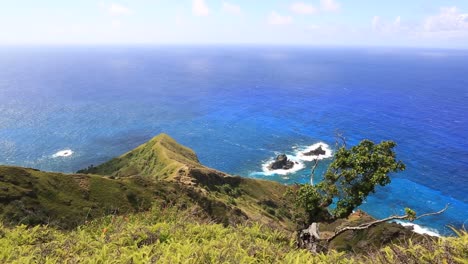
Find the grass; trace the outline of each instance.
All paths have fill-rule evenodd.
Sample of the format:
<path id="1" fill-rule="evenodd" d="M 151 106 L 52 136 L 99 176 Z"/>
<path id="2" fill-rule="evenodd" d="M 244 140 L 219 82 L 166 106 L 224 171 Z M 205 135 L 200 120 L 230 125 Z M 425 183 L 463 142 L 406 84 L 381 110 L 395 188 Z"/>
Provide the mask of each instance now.
<path id="1" fill-rule="evenodd" d="M 270 225 L 289 230 L 293 230 L 297 227 L 291 219 L 293 201 L 283 195 L 289 187 L 271 181 L 257 180 L 230 176 L 222 172 L 208 168 L 199 163 L 197 156 L 192 150 L 181 145 L 164 133 L 155 137 L 148 142 L 125 154 L 101 165 L 80 171 L 84 173 L 90 173 L 102 175 L 111 175 L 122 179 L 134 175 L 138 175 L 153 181 L 165 181 L 178 182 L 194 190 L 188 193 L 193 200 L 198 200 L 214 219 L 225 224 L 243 222 L 242 218 L 254 220 L 266 225 Z M 272 204 L 275 204 L 282 209 L 268 207 Z M 272 201 L 269 203 L 260 203 L 263 201 Z"/>
<path id="2" fill-rule="evenodd" d="M 270 214 L 268 206 L 262 205 L 260 201 L 265 200 L 281 205 L 285 214 L 290 212 L 292 202 L 282 196 L 288 187 L 272 182 L 250 180 L 237 177 L 224 178 L 212 173 L 213 181 L 207 181 L 207 186 L 200 183 L 199 187 L 189 186 L 177 181 L 157 180 L 139 176 L 124 177 L 116 179 L 90 174 L 66 174 L 46 172 L 26 168 L 6 166 L 0 166 L 0 218 L 7 225 L 24 224 L 29 225 L 46 224 L 60 228 L 69 229 L 80 225 L 89 220 L 112 214 L 124 214 L 145 211 L 155 202 L 166 204 L 177 204 L 186 208 L 196 207 L 202 209 L 206 219 L 226 225 L 242 223 L 248 221 L 256 221 L 263 224 L 273 226 L 291 231 L 295 229 L 293 221 L 284 214 L 279 220 L 280 213 Z M 206 177 L 203 173 L 200 177 Z"/>
<path id="3" fill-rule="evenodd" d="M 304 261 L 311 261 L 315 258 L 306 251 L 296 250 L 291 246 L 292 240 L 287 234 L 255 224 L 247 224 L 234 227 L 210 223 L 196 217 L 196 212 L 180 211 L 173 208 L 156 207 L 150 212 L 124 216 L 110 216 L 91 222 L 71 231 L 64 231 L 44 226 L 37 226 L 31 229 L 21 225 L 14 228 L 0 227 L 0 246 L 2 250 L 0 257 L 1 263 L 26 263 L 30 262 L 49 263 L 268 263 L 291 260 Z"/>
<path id="4" fill-rule="evenodd" d="M 149 208 L 156 197 L 154 191 L 167 189 L 167 184 L 153 185 L 153 189 L 144 186 L 135 178 L 116 180 L 94 175 L 67 174 L 44 172 L 32 169 L 7 166 L 0 166 L 0 216 L 4 222 L 15 224 L 22 223 L 30 225 L 47 223 L 64 228 L 70 228 L 80 224 L 87 220 L 117 212 L 126 213 L 144 210 Z"/>
<path id="5" fill-rule="evenodd" d="M 179 171 L 187 168 L 187 166 L 196 167 L 201 167 L 195 153 L 190 149 L 179 144 L 172 138 L 165 134 L 160 134 L 149 141 L 133 150 L 100 165 L 79 171 L 81 173 L 90 173 L 102 175 L 109 175 L 119 177 L 126 177 L 134 175 L 146 176 L 156 179 L 170 179 L 176 177 Z"/>
<path id="6" fill-rule="evenodd" d="M 468 234 L 464 231 L 459 231 L 459 237 L 425 240 L 423 244 L 414 244 L 410 242 L 404 246 L 391 245 L 370 253 L 354 254 L 332 251 L 327 254 L 312 255 L 308 251 L 295 249 L 293 237 L 288 233 L 256 223 L 246 223 L 235 226 L 225 226 L 213 223 L 197 216 L 196 210 L 181 210 L 177 207 L 156 205 L 149 211 L 142 213 L 117 216 L 113 215 L 95 220 L 69 231 L 46 226 L 37 226 L 30 228 L 25 226 L 7 227 L 0 225 L 0 262 L 5 263 L 171 263 L 466 263 L 467 256 Z"/>
<path id="7" fill-rule="evenodd" d="M 362 257 L 362 259 L 368 262 L 383 263 L 387 264 L 396 263 L 421 264 L 444 263 L 457 263 L 464 264 L 468 263 L 468 233 L 464 230 L 454 230 L 458 237 L 432 238 L 427 238 L 427 237 L 416 243 L 411 239 L 402 245 L 397 245 L 387 246 L 379 250 Z"/>
<path id="8" fill-rule="evenodd" d="M 269 181 L 236 177 L 202 166 L 193 151 L 180 145 L 168 136 L 163 134 L 125 154 L 96 167 L 90 167 L 75 174 L 44 172 L 33 169 L 0 165 L 0 263 L 432 263 L 466 263 L 468 234 L 460 230 L 458 238 L 431 239 L 417 235 L 397 224 L 383 224 L 364 231 L 347 231 L 332 241 L 328 254 L 311 255 L 308 251 L 295 249 L 295 232 L 298 228 L 296 217 L 300 214 L 289 194 L 292 187 Z M 372 219 L 364 214 L 326 224 L 320 224 L 320 231 L 322 235 L 332 232 L 340 225 L 351 225 Z"/>

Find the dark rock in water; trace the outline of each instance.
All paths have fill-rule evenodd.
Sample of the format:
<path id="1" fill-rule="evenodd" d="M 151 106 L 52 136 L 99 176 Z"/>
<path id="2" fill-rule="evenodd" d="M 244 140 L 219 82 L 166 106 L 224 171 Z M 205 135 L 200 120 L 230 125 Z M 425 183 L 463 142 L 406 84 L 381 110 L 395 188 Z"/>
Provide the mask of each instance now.
<path id="1" fill-rule="evenodd" d="M 280 154 L 282 155 L 278 155 L 273 163 L 272 163 L 267 167 L 271 170 L 275 170 L 280 169 L 288 170 L 294 167 L 294 162 L 289 160 L 285 154 Z"/>
<path id="2" fill-rule="evenodd" d="M 320 145 L 317 149 L 313 150 L 312 150 L 308 152 L 302 153 L 306 156 L 314 156 L 325 155 L 326 153 L 326 151 L 322 149 L 322 145 Z"/>

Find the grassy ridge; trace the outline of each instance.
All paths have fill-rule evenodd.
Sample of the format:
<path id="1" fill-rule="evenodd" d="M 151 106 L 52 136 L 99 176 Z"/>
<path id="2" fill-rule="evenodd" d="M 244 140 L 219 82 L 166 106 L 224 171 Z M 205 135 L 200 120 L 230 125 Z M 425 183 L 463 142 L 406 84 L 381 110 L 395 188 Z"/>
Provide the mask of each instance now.
<path id="1" fill-rule="evenodd" d="M 293 230 L 295 227 L 289 216 L 292 210 L 290 201 L 282 196 L 288 187 L 272 182 L 233 177 L 201 165 L 194 151 L 180 145 L 166 134 L 161 134 L 148 142 L 121 156 L 99 166 L 90 168 L 75 174 L 67 174 L 47 172 L 26 168 L 6 166 L 0 166 L 0 216 L 4 222 L 13 224 L 22 223 L 30 225 L 39 224 L 50 224 L 64 228 L 71 228 L 93 218 L 115 213 L 121 214 L 145 210 L 149 208 L 153 202 L 178 203 L 188 208 L 196 206 L 202 208 L 206 217 L 218 223 L 231 224 L 252 220 L 265 224 Z M 282 207 L 281 211 L 276 209 Z"/>
<path id="2" fill-rule="evenodd" d="M 166 134 L 160 134 L 149 141 L 119 157 L 113 159 L 98 166 L 86 169 L 78 172 L 105 175 L 111 175 L 118 178 L 123 178 L 137 175 L 155 181 L 164 181 L 177 182 L 194 190 L 189 193 L 193 199 L 203 202 L 209 201 L 209 205 L 205 206 L 211 215 L 219 222 L 226 224 L 240 222 L 243 218 L 256 221 L 260 223 L 290 230 L 297 228 L 291 218 L 294 210 L 292 207 L 293 201 L 283 194 L 290 188 L 276 182 L 235 177 L 219 171 L 206 167 L 199 163 L 197 156 L 192 150 L 179 144 Z"/>
<path id="3" fill-rule="evenodd" d="M 264 224 L 290 230 L 295 228 L 294 224 L 288 217 L 293 209 L 282 196 L 287 187 L 276 183 L 231 177 L 232 184 L 227 183 L 213 184 L 209 186 L 209 191 L 201 191 L 176 181 L 150 180 L 144 177 L 136 176 L 114 179 L 97 175 L 53 173 L 18 167 L 0 166 L 0 217 L 5 224 L 24 224 L 28 225 L 47 224 L 63 228 L 72 228 L 89 220 L 111 214 L 123 214 L 148 210 L 154 202 L 175 205 L 188 209 L 200 209 L 207 220 L 226 225 L 250 221 L 257 221 Z M 257 191 L 260 188 L 264 188 L 264 194 L 260 198 Z M 281 206 L 282 211 L 274 211 Z M 262 201 L 269 201 L 266 206 Z"/>
<path id="4" fill-rule="evenodd" d="M 98 166 L 79 171 L 83 173 L 90 173 L 102 175 L 108 175 L 120 177 L 125 177 L 135 175 L 139 175 L 149 177 L 156 179 L 170 179 L 177 176 L 178 171 L 188 167 L 202 167 L 199 163 L 198 159 L 195 153 L 190 149 L 177 143 L 174 139 L 165 134 L 160 134 L 146 143 L 141 145 L 133 150 Z"/>

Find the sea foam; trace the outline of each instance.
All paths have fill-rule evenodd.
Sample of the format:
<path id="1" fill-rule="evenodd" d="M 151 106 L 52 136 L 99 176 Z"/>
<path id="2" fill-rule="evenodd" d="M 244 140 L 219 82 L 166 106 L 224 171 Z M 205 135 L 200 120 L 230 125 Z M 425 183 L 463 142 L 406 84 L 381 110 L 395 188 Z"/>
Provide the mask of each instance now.
<path id="1" fill-rule="evenodd" d="M 52 158 L 64 157 L 68 157 L 73 155 L 74 152 L 70 149 L 67 149 L 59 151 L 52 155 Z"/>
<path id="2" fill-rule="evenodd" d="M 274 159 L 272 158 L 262 164 L 262 174 L 267 176 L 276 174 L 283 175 L 284 175 L 297 172 L 305 168 L 305 164 L 301 161 L 295 156 L 287 155 L 289 160 L 294 161 L 294 165 L 292 169 L 286 170 L 283 169 L 271 170 L 268 168 L 274 161 Z"/>
<path id="3" fill-rule="evenodd" d="M 293 146 L 292 148 L 294 151 L 290 154 L 286 153 L 289 160 L 293 161 L 295 164 L 293 168 L 288 170 L 280 169 L 274 170 L 270 170 L 269 167 L 276 159 L 273 157 L 267 160 L 262 163 L 262 172 L 255 172 L 250 175 L 262 175 L 266 176 L 275 175 L 285 175 L 295 173 L 307 167 L 306 166 L 305 162 L 310 162 L 314 160 L 320 160 L 333 157 L 333 153 L 329 145 L 323 142 L 319 142 L 312 145 L 306 146 Z M 320 147 L 320 145 L 325 152 L 325 155 L 314 155 L 308 156 L 304 154 L 316 149 Z M 277 155 L 281 153 L 275 153 Z"/>
<path id="4" fill-rule="evenodd" d="M 401 225 L 406 227 L 410 226 L 413 228 L 413 232 L 420 234 L 430 235 L 431 236 L 439 237 L 441 236 L 437 231 L 437 230 L 411 223 L 400 221 L 395 221 L 395 222 Z"/>
<path id="5" fill-rule="evenodd" d="M 317 143 L 312 145 L 298 150 L 296 154 L 299 159 L 306 161 L 320 160 L 332 157 L 332 151 L 329 145 L 323 142 L 319 142 Z M 326 154 L 317 156 L 313 155 L 308 156 L 304 154 L 306 153 L 319 148 L 320 147 L 322 147 Z"/>

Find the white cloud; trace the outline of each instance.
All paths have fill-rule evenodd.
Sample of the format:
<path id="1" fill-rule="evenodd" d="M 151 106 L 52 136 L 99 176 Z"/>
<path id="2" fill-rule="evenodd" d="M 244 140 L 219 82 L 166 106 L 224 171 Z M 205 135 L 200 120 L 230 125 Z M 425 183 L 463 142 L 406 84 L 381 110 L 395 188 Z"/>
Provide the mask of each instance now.
<path id="1" fill-rule="evenodd" d="M 322 0 L 320 1 L 321 5 L 321 9 L 325 11 L 330 11 L 332 12 L 340 10 L 341 6 L 342 5 L 334 0 Z"/>
<path id="2" fill-rule="evenodd" d="M 242 14 L 242 10 L 241 10 L 240 6 L 226 2 L 223 2 L 222 9 L 224 11 L 230 14 L 234 15 L 238 15 Z"/>
<path id="3" fill-rule="evenodd" d="M 314 14 L 318 12 L 317 8 L 314 6 L 310 4 L 307 4 L 303 2 L 294 2 L 290 7 L 291 11 L 292 11 L 299 14 Z"/>
<path id="4" fill-rule="evenodd" d="M 199 16 L 207 16 L 210 14 L 210 10 L 204 0 L 193 0 L 192 3 L 192 11 L 194 15 Z"/>
<path id="5" fill-rule="evenodd" d="M 399 16 L 397 17 L 396 18 L 393 24 L 395 27 L 400 28 L 401 26 L 401 17 Z"/>
<path id="6" fill-rule="evenodd" d="M 371 27 L 373 32 L 381 36 L 391 36 L 401 38 L 419 39 L 418 38 L 442 41 L 446 41 L 450 39 L 455 39 L 468 38 L 468 13 L 464 13 L 455 7 L 445 7 L 440 9 L 439 13 L 428 17 L 416 23 L 405 24 L 401 17 L 397 16 L 394 20 L 385 20 L 378 16 L 374 16 L 371 21 Z"/>
<path id="7" fill-rule="evenodd" d="M 272 25 L 284 25 L 291 24 L 292 22 L 292 17 L 288 16 L 283 16 L 279 14 L 275 11 L 272 11 L 268 17 L 268 23 Z"/>
<path id="8" fill-rule="evenodd" d="M 115 3 L 111 3 L 108 8 L 109 13 L 112 15 L 117 16 L 123 15 L 127 15 L 131 13 L 131 10 L 127 7 L 120 4 Z"/>
<path id="9" fill-rule="evenodd" d="M 397 33 L 403 30 L 407 30 L 407 28 L 402 27 L 401 22 L 401 18 L 402 17 L 398 16 L 392 22 L 386 21 L 385 21 L 379 16 L 374 16 L 371 21 L 371 25 L 372 31 L 373 31 L 380 34 L 385 34 L 390 35 L 396 33 Z"/>
<path id="10" fill-rule="evenodd" d="M 464 31 L 468 32 L 468 13 L 461 13 L 457 7 L 445 7 L 440 9 L 440 13 L 434 16 L 428 17 L 424 22 L 423 27 L 426 32 L 461 32 L 465 32 Z"/>
<path id="11" fill-rule="evenodd" d="M 372 19 L 371 24 L 372 30 L 375 31 L 379 31 L 379 29 L 381 25 L 381 18 L 378 16 L 374 16 Z"/>

